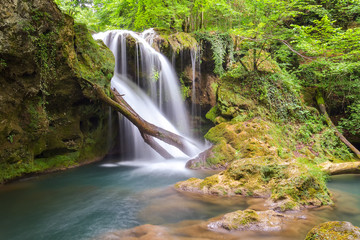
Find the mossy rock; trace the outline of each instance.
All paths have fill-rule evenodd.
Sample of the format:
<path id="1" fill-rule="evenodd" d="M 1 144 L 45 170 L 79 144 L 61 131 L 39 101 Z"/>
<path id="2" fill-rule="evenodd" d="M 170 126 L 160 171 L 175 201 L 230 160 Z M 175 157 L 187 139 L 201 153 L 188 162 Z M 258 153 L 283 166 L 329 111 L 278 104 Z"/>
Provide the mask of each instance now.
<path id="1" fill-rule="evenodd" d="M 341 221 L 334 221 L 330 222 L 326 222 L 319 225 L 310 230 L 305 239 L 306 240 L 351 240 L 360 239 L 360 228 L 352 225 L 350 222 Z"/>
<path id="2" fill-rule="evenodd" d="M 241 86 L 237 84 L 232 83 L 228 85 L 228 82 L 223 82 L 219 85 L 217 93 L 217 100 L 218 108 L 220 115 L 227 119 L 231 119 L 236 117 L 239 115 L 244 114 L 255 109 L 255 103 L 253 100 L 242 95 L 243 90 Z"/>
<path id="3" fill-rule="evenodd" d="M 278 211 L 297 210 L 306 207 L 317 207 L 332 204 L 329 191 L 326 187 L 326 175 L 314 165 L 300 163 L 293 159 L 284 160 L 279 157 L 271 156 L 262 156 L 264 157 L 243 158 L 232 162 L 226 170 L 212 176 L 208 177 L 203 180 L 194 178 L 193 179 L 177 183 L 176 188 L 181 191 L 186 191 L 197 192 L 207 194 L 231 196 L 235 195 L 268 198 L 268 204 L 270 208 Z"/>
<path id="4" fill-rule="evenodd" d="M 281 145 L 281 141 L 277 141 L 279 136 L 275 136 L 276 134 L 273 130 L 274 126 L 269 122 L 256 118 L 251 120 L 252 121 L 240 122 L 234 121 L 221 123 L 210 129 L 205 136 L 206 139 L 215 144 L 211 151 L 207 156 L 207 165 L 211 168 L 216 168 L 217 165 L 220 168 L 226 166 L 233 161 L 237 159 L 272 155 L 273 156 L 278 156 L 278 146 Z M 290 149 L 287 149 L 284 142 L 283 151 L 291 152 Z M 288 157 L 292 157 L 291 153 Z"/>
<path id="5" fill-rule="evenodd" d="M 24 175 L 66 168 L 103 157 L 111 146 L 110 141 L 106 141 L 109 130 L 107 125 L 109 121 L 115 121 L 115 113 L 110 120 L 110 109 L 105 105 L 97 100 L 93 90 L 87 82 L 99 85 L 108 93 L 114 66 L 114 58 L 110 50 L 102 43 L 94 41 L 90 34 L 84 25 L 74 24 L 74 20 L 61 12 L 53 1 L 38 0 L 40 1 L 21 1 L 4 3 L 0 11 L 0 16 L 5 16 L 1 26 L 4 34 L 0 36 L 0 53 L 1 65 L 0 83 L 2 87 L 0 91 L 0 117 L 0 183 L 6 182 Z"/>
<path id="6" fill-rule="evenodd" d="M 207 225 L 209 229 L 215 231 L 219 231 L 222 229 L 230 231 L 258 231 L 262 232 L 279 231 L 282 229 L 285 222 L 293 219 L 293 217 L 270 210 L 266 211 L 256 211 L 249 209 L 248 210 L 232 212 L 224 215 L 219 221 L 211 222 Z"/>
<path id="7" fill-rule="evenodd" d="M 194 37 L 191 34 L 183 32 L 179 32 L 168 35 L 162 34 L 159 36 L 168 42 L 169 43 L 164 46 L 169 46 L 173 52 L 179 54 L 179 52 L 186 49 L 188 50 L 192 50 L 196 51 L 198 48 L 198 43 Z M 160 52 L 166 52 L 164 50 Z"/>

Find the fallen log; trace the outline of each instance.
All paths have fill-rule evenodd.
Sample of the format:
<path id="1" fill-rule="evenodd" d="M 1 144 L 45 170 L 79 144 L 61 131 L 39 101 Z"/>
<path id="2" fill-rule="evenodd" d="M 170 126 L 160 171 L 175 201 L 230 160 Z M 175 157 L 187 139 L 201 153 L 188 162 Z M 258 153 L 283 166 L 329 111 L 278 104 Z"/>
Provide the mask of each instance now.
<path id="1" fill-rule="evenodd" d="M 144 141 L 150 146 L 164 158 L 166 159 L 170 159 L 174 157 L 167 151 L 158 143 L 154 140 L 154 138 L 146 134 L 142 133 L 141 135 Z"/>
<path id="2" fill-rule="evenodd" d="M 326 110 L 325 103 L 324 99 L 322 95 L 319 91 L 317 91 L 316 98 L 317 103 L 319 107 L 321 113 L 325 116 L 326 120 L 326 121 L 331 128 L 335 131 L 335 135 L 348 147 L 354 152 L 359 159 L 360 159 L 360 151 L 348 141 L 340 131 L 339 131 L 330 118 Z"/>
<path id="3" fill-rule="evenodd" d="M 107 104 L 114 108 L 115 110 L 119 112 L 131 122 L 138 128 L 145 142 L 149 145 L 162 156 L 165 158 L 172 158 L 172 155 L 169 153 L 155 141 L 152 137 L 154 137 L 164 142 L 176 147 L 188 156 L 192 156 L 192 152 L 185 138 L 176 134 L 166 130 L 148 122 L 139 116 L 132 108 L 123 98 L 116 90 L 111 90 L 115 98 L 113 99 L 106 95 L 102 88 L 95 84 L 88 82 L 92 85 L 98 97 Z"/>
<path id="4" fill-rule="evenodd" d="M 360 162 L 352 162 L 336 163 L 327 162 L 320 164 L 321 169 L 330 175 L 334 175 L 351 174 L 360 174 Z"/>

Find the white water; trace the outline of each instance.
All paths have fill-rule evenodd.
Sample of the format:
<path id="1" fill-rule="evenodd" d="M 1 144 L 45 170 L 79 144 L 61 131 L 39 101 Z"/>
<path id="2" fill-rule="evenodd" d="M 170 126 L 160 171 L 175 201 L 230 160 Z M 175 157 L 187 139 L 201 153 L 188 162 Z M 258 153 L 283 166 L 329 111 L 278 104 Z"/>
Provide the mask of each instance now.
<path id="1" fill-rule="evenodd" d="M 117 90 L 120 94 L 124 94 L 123 98 L 142 118 L 149 122 L 172 132 L 185 136 L 189 136 L 189 127 L 187 113 L 181 96 L 177 77 L 173 68 L 167 59 L 160 53 L 155 50 L 151 45 L 156 34 L 152 29 L 145 31 L 140 35 L 131 31 L 123 30 L 116 30 L 95 34 L 93 39 L 101 39 L 109 48 L 114 54 L 116 63 L 114 76 L 111 82 L 111 86 Z M 148 146 L 143 140 L 137 128 L 126 119 L 120 121 L 120 133 L 125 139 L 127 148 L 133 148 L 129 157 L 137 159 L 145 158 L 148 159 L 155 159 L 159 157 L 157 153 Z M 132 37 L 136 42 L 136 46 L 134 55 L 136 60 L 132 63 L 128 62 L 127 54 L 129 54 L 126 44 L 128 38 Z M 160 141 L 157 141 L 170 153 L 176 157 L 186 157 L 183 153 L 176 148 Z M 135 79 L 130 80 L 128 74 L 129 64 L 136 66 Z M 194 155 L 201 151 L 194 144 L 192 147 Z"/>
<path id="2" fill-rule="evenodd" d="M 200 67 L 200 49 L 198 46 L 196 49 L 192 49 L 190 53 L 191 58 L 192 70 L 192 97 L 191 95 L 192 101 L 192 106 L 191 113 L 192 111 L 192 116 L 197 117 L 195 116 L 200 116 L 201 113 L 200 104 L 195 104 L 198 102 L 195 100 L 200 98 L 199 94 L 200 94 L 196 89 L 196 85 L 201 86 L 201 82 L 200 72 L 201 74 Z M 198 78 L 196 78 L 196 72 L 200 73 L 199 74 Z M 195 82 L 198 81 L 198 83 Z"/>

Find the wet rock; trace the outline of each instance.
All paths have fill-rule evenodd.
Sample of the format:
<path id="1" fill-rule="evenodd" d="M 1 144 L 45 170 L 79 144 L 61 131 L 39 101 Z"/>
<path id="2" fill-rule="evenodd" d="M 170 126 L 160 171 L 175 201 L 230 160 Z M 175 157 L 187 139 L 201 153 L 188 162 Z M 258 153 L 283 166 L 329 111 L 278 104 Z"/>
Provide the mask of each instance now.
<path id="1" fill-rule="evenodd" d="M 209 223 L 207 227 L 211 230 L 218 231 L 224 229 L 230 231 L 236 230 L 239 231 L 261 231 L 265 232 L 274 231 L 281 231 L 285 221 L 288 221 L 289 219 L 293 219 L 293 217 L 270 210 L 266 211 L 243 210 L 245 211 L 238 211 L 230 213 L 224 215 L 221 220 Z"/>
<path id="2" fill-rule="evenodd" d="M 352 225 L 350 222 L 340 221 L 333 221 L 329 222 L 326 222 L 319 225 L 313 228 L 307 235 L 305 239 L 306 240 L 340 240 L 344 239 L 349 240 L 359 240 L 360 238 L 360 228 Z"/>

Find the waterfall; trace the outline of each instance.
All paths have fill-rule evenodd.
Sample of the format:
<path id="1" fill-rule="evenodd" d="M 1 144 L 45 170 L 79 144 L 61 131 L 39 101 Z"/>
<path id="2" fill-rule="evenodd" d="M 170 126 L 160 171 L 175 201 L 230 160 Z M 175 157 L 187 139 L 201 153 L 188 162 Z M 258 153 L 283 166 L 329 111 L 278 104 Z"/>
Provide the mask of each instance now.
<path id="1" fill-rule="evenodd" d="M 200 47 L 198 47 L 194 49 L 191 49 L 190 54 L 191 58 L 192 74 L 192 91 L 191 100 L 192 98 L 191 105 L 191 115 L 193 116 L 192 127 L 194 129 L 200 129 L 201 127 L 201 106 L 199 101 L 200 101 L 201 96 L 199 95 L 202 93 L 197 91 L 196 86 L 200 86 L 198 87 L 201 88 L 201 75 L 200 77 L 201 71 L 200 66 L 201 64 L 200 59 Z M 198 77 L 196 77 L 196 72 L 198 72 Z"/>
<path id="2" fill-rule="evenodd" d="M 114 30 L 96 34 L 92 37 L 102 40 L 114 54 L 116 63 L 114 76 L 111 82 L 111 86 L 119 92 L 127 102 L 142 118 L 151 123 L 161 127 L 169 131 L 185 136 L 189 136 L 189 125 L 186 110 L 180 93 L 179 82 L 173 68 L 168 60 L 151 46 L 156 35 L 155 30 L 149 29 L 140 34 L 126 30 Z M 128 149 L 120 149 L 129 153 L 128 157 L 141 158 L 151 158 L 159 155 L 147 145 L 143 140 L 137 128 L 126 119 L 121 117 L 120 123 L 122 142 L 122 147 Z M 179 157 L 185 156 L 180 150 L 165 143 L 158 141 L 166 150 L 174 156 Z M 127 40 L 135 41 L 135 48 L 133 53 L 128 53 Z M 130 62 L 129 54 L 133 54 L 135 59 L 134 62 Z M 194 155 L 200 150 L 194 147 Z M 131 67 L 135 67 L 135 70 L 130 70 Z"/>
<path id="3" fill-rule="evenodd" d="M 200 105 L 196 103 L 200 93 L 196 91 L 196 85 L 201 86 L 200 83 L 200 76 L 196 79 L 196 71 L 197 72 L 200 74 L 200 53 L 197 47 L 196 49 L 191 49 L 190 56 L 191 56 L 192 74 L 192 97 L 191 95 L 192 101 L 192 116 L 200 116 Z M 197 85 L 196 80 L 198 81 L 198 84 Z"/>

